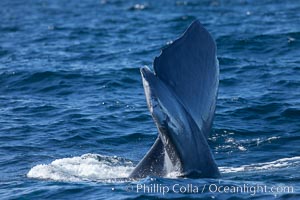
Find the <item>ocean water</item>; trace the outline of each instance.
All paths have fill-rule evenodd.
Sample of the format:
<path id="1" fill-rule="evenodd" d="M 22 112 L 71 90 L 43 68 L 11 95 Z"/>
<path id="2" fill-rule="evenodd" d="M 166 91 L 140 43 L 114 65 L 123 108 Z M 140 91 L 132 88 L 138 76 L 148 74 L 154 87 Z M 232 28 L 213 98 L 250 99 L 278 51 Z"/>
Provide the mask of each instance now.
<path id="1" fill-rule="evenodd" d="M 14 1 L 0 0 L 0 195 L 1 199 L 188 199 L 300 199 L 300 10 L 300 2 L 291 0 L 227 0 L 179 1 L 165 0 L 157 1 L 89 0 L 83 1 L 47 0 Z M 220 65 L 220 83 L 216 114 L 209 143 L 222 175 L 221 179 L 190 179 L 176 178 L 171 174 L 167 178 L 149 177 L 139 180 L 125 179 L 157 138 L 157 130 L 147 109 L 139 69 L 142 65 L 152 66 L 152 62 L 162 48 L 181 35 L 191 22 L 198 18 L 216 40 Z"/>

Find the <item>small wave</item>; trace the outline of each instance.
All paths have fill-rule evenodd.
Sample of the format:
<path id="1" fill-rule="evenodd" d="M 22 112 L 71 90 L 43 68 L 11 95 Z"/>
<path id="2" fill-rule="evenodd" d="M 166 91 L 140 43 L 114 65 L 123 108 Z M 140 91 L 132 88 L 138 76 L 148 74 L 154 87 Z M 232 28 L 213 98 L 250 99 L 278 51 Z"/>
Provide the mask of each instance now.
<path id="1" fill-rule="evenodd" d="M 147 4 L 137 4 L 133 5 L 133 6 L 128 9 L 130 10 L 144 10 L 148 8 L 150 6 Z"/>
<path id="2" fill-rule="evenodd" d="M 274 161 L 261 163 L 247 165 L 243 165 L 239 167 L 219 167 L 219 168 L 222 173 L 226 173 L 245 172 L 258 171 L 273 170 L 290 167 L 297 166 L 299 166 L 300 164 L 300 156 L 295 156 L 297 157 L 285 158 L 279 159 Z"/>
<path id="3" fill-rule="evenodd" d="M 298 117 L 300 113 L 300 109 L 294 108 L 288 108 L 281 113 L 282 116 L 287 117 L 293 118 Z"/>
<path id="4" fill-rule="evenodd" d="M 42 179 L 46 179 L 58 181 L 68 181 L 72 182 L 85 181 L 96 181 L 108 179 L 115 179 L 128 177 L 130 173 L 133 169 L 133 163 L 129 160 L 115 156 L 104 156 L 97 154 L 84 154 L 84 155 L 76 157 L 58 159 L 49 164 L 42 164 L 35 166 L 27 173 L 27 177 L 32 178 Z"/>

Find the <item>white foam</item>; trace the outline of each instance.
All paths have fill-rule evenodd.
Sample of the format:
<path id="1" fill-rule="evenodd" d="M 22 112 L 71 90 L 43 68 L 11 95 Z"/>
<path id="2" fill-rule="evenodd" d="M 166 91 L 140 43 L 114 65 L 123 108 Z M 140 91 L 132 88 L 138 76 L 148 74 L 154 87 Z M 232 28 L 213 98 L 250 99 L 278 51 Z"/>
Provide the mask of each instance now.
<path id="1" fill-rule="evenodd" d="M 28 178 L 46 179 L 58 181 L 69 181 L 73 182 L 86 181 L 109 181 L 114 179 L 123 178 L 127 178 L 134 168 L 133 163 L 129 160 L 122 158 L 114 156 L 112 157 L 95 154 L 84 154 L 84 155 L 76 157 L 58 159 L 49 164 L 42 164 L 34 166 L 27 174 Z M 260 171 L 290 167 L 296 166 L 300 166 L 300 155 L 295 157 L 278 159 L 274 161 L 240 166 L 241 167 L 219 167 L 221 173 L 230 173 L 243 172 Z M 177 178 L 180 174 L 175 171 L 170 171 L 166 177 L 171 178 Z"/>
<path id="2" fill-rule="evenodd" d="M 172 179 L 176 179 L 181 176 L 183 175 L 178 171 L 172 171 L 168 173 L 167 173 L 166 177 Z"/>
<path id="3" fill-rule="evenodd" d="M 238 149 L 241 151 L 246 151 L 247 149 L 243 146 L 238 146 Z"/>
<path id="4" fill-rule="evenodd" d="M 104 179 L 124 178 L 128 177 L 130 173 L 133 169 L 133 163 L 128 160 L 114 156 L 114 157 L 103 156 L 96 154 L 85 154 L 79 157 L 65 158 L 55 160 L 49 164 L 42 164 L 35 166 L 27 173 L 27 177 L 32 178 L 45 179 L 49 179 L 57 181 L 93 181 Z"/>
<path id="5" fill-rule="evenodd" d="M 219 167 L 220 171 L 223 173 L 245 172 L 252 171 L 260 171 L 267 170 L 284 168 L 294 166 L 299 166 L 300 164 L 300 156 L 295 156 L 297 157 L 285 158 L 279 159 L 274 161 L 261 163 L 247 165 L 243 165 L 239 167 Z"/>

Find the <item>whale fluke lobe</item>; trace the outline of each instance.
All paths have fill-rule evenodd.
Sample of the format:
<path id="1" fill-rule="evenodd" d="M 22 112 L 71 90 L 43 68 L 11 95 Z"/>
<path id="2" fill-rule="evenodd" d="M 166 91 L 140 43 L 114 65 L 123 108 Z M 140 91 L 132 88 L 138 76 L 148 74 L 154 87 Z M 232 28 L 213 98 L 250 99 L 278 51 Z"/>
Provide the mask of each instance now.
<path id="1" fill-rule="evenodd" d="M 148 176 L 164 176 L 171 171 L 175 171 L 179 172 L 181 176 L 194 177 L 218 177 L 220 175 L 207 142 L 215 110 L 219 78 L 219 69 L 216 54 L 216 46 L 214 41 L 211 36 L 197 19 L 189 27 L 182 36 L 164 49 L 159 56 L 154 59 L 154 74 L 147 68 L 142 68 L 141 72 L 146 99 L 148 107 L 159 132 L 158 138 L 151 149 L 137 166 L 130 176 L 133 178 L 140 178 Z"/>
<path id="2" fill-rule="evenodd" d="M 194 120 L 200 129 L 204 129 L 203 132 L 206 137 L 208 136 L 210 127 L 202 126 L 205 125 L 211 125 L 216 103 L 217 92 L 219 77 L 218 63 L 216 55 L 216 46 L 214 40 L 205 28 L 201 24 L 197 19 L 189 27 L 183 35 L 162 51 L 161 55 L 154 60 L 154 70 L 159 79 L 169 86 L 180 99 L 182 103 Z M 204 120 L 206 124 L 202 124 Z"/>

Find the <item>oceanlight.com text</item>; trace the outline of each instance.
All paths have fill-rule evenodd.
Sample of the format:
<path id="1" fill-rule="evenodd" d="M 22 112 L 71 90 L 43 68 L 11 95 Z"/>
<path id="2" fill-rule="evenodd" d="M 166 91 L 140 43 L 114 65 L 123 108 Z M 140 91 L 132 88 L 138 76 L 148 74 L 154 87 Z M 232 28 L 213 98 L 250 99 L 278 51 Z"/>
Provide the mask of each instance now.
<path id="1" fill-rule="evenodd" d="M 125 186 L 125 190 L 129 192 L 149 194 L 160 194 L 165 195 L 169 193 L 192 194 L 210 193 L 214 194 L 218 193 L 231 194 L 246 194 L 253 196 L 260 193 L 260 194 L 265 193 L 273 194 L 294 193 L 294 187 L 289 185 L 276 185 L 272 186 L 270 185 L 256 184 L 250 185 L 252 184 L 230 185 L 226 185 L 218 183 L 218 184 L 213 183 L 211 184 L 202 184 L 204 185 L 196 184 L 176 184 L 171 185 L 159 184 L 132 184 Z"/>

